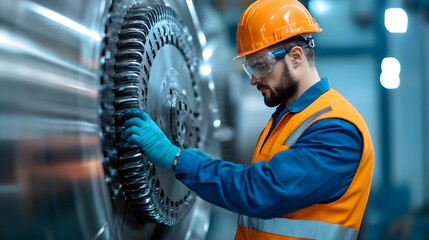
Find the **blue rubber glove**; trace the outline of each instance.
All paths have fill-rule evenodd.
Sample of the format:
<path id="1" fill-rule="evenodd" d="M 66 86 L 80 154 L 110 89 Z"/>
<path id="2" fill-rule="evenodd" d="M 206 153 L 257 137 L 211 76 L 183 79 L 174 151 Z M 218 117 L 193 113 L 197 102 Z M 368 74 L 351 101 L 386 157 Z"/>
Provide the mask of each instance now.
<path id="1" fill-rule="evenodd" d="M 195 148 L 187 148 L 184 150 L 192 152 L 202 157 L 207 158 L 212 158 L 211 156 L 205 153 L 199 149 Z"/>
<path id="2" fill-rule="evenodd" d="M 171 169 L 173 161 L 180 148 L 172 144 L 170 141 L 162 131 L 144 110 L 136 109 L 131 109 L 124 113 L 125 117 L 129 119 L 124 124 L 125 128 L 121 136 L 124 140 L 130 144 L 134 144 L 140 147 L 149 160 L 161 167 L 167 169 Z"/>

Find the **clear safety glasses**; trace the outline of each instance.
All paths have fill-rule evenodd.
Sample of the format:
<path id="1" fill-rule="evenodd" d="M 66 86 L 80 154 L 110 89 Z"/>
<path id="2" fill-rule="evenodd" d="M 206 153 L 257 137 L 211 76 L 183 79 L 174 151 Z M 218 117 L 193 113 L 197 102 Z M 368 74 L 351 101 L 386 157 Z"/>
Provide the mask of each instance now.
<path id="1" fill-rule="evenodd" d="M 260 79 L 272 71 L 275 62 L 279 60 L 283 59 L 288 52 L 286 49 L 280 49 L 273 51 L 264 53 L 264 54 L 245 61 L 242 64 L 243 68 L 251 80 L 253 75 L 255 78 Z"/>
<path id="2" fill-rule="evenodd" d="M 264 53 L 264 54 L 245 61 L 242 64 L 243 68 L 251 80 L 253 75 L 255 78 L 260 79 L 272 71 L 274 65 L 276 61 L 283 59 L 290 50 L 285 50 L 287 49 L 283 48 L 279 49 L 273 51 Z M 314 43 L 314 39 L 310 37 L 305 37 L 307 44 L 298 47 L 305 48 L 314 48 L 315 44 Z"/>

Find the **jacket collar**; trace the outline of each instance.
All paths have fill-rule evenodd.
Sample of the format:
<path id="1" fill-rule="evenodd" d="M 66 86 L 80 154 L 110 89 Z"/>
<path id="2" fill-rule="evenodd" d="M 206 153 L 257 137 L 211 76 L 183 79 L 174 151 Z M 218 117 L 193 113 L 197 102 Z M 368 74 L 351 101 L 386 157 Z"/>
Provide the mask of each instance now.
<path id="1" fill-rule="evenodd" d="M 287 112 L 290 112 L 295 113 L 300 112 L 306 108 L 317 99 L 317 98 L 330 89 L 330 85 L 329 80 L 326 76 L 319 81 L 308 89 L 296 100 L 287 108 L 286 109 L 285 104 L 281 104 L 277 107 L 275 112 L 272 115 L 273 119 L 277 119 L 278 117 L 283 115 Z"/>

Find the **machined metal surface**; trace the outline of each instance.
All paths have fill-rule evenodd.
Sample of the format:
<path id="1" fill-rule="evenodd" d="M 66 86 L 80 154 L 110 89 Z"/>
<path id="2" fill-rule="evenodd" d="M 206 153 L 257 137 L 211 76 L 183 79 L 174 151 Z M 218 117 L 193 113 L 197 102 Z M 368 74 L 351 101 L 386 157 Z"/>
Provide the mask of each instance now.
<path id="1" fill-rule="evenodd" d="M 0 239 L 168 239 L 172 236 L 182 239 L 192 235 L 196 239 L 203 239 L 209 219 L 209 206 L 173 178 L 171 172 L 160 170 L 148 161 L 136 147 L 125 144 L 118 137 L 121 131 L 121 112 L 130 107 L 145 108 L 171 140 L 182 147 L 195 146 L 204 147 L 211 138 L 214 118 L 211 111 L 216 109 L 206 97 L 213 94 L 207 91 L 208 81 L 200 75 L 201 46 L 197 38 L 198 30 L 189 8 L 189 2 L 130 0 L 103 1 L 99 0 L 56 1 L 6 0 L 0 2 L 0 110 L 0 203 Z M 152 26 L 141 24 L 164 16 L 169 18 L 153 22 Z M 140 19 L 153 5 L 157 10 Z"/>
<path id="2" fill-rule="evenodd" d="M 109 223 L 113 215 L 103 173 L 101 145 L 99 137 L 99 65 L 104 14 L 107 2 L 91 0 L 67 2 L 49 1 L 7 1 L 0 1 L 0 166 L 0 229 L 0 239 L 95 239 L 110 238 L 112 234 Z"/>

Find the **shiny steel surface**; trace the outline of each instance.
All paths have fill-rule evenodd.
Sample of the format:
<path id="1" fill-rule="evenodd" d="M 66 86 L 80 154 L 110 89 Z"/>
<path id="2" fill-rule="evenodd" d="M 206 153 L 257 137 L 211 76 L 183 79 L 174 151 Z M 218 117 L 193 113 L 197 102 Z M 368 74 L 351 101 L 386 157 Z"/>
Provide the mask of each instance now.
<path id="1" fill-rule="evenodd" d="M 124 96 L 129 96 L 141 90 L 141 85 L 129 83 L 115 86 L 115 79 L 131 79 L 143 66 L 136 62 L 125 62 L 131 58 L 145 58 L 137 53 L 129 55 L 117 50 L 129 47 L 151 49 L 129 38 L 135 33 L 119 32 L 124 18 L 130 8 L 139 4 L 151 5 L 155 3 L 171 7 L 184 21 L 192 37 L 187 38 L 195 47 L 193 64 L 189 65 L 185 54 L 172 47 L 160 48 L 153 61 L 148 79 L 147 107 L 166 133 L 181 146 L 207 146 L 216 116 L 216 104 L 198 95 L 213 96 L 213 92 L 206 92 L 208 81 L 199 75 L 201 48 L 197 36 L 203 35 L 192 16 L 189 2 L 128 0 L 109 1 L 95 0 L 51 1 L 2 0 L 0 4 L 0 210 L 0 239 L 148 239 L 155 236 L 161 240 L 173 235 L 184 240 L 191 232 L 195 239 L 204 239 L 209 217 L 209 206 L 198 199 L 187 201 L 193 194 L 174 179 L 171 173 L 161 171 L 145 161 L 138 151 L 129 147 L 126 154 L 117 154 L 122 148 L 115 125 L 120 116 L 116 110 L 142 98 L 116 97 L 119 91 Z M 172 209 L 165 212 L 174 226 L 168 227 L 155 223 L 158 218 L 136 220 L 130 212 L 129 196 L 122 189 L 127 184 L 135 186 L 137 180 L 139 188 L 153 184 L 163 193 L 161 198 L 148 198 L 154 203 L 145 210 L 140 209 L 145 215 L 155 209 Z M 175 209 L 176 204 L 165 202 L 166 198 L 188 206 L 190 214 L 183 212 L 182 216 L 171 214 L 184 208 Z M 137 169 L 143 172 L 130 182 L 120 180 L 119 176 L 130 176 Z M 154 83 L 161 78 L 173 92 L 166 97 L 163 87 Z M 202 121 L 206 122 L 199 133 L 191 127 Z M 197 109 L 211 109 L 200 113 L 200 117 L 189 115 L 190 111 L 202 111 Z M 156 102 L 166 100 L 170 101 L 161 110 L 154 107 L 163 105 Z M 187 78 L 192 75 L 197 83 L 189 85 Z M 129 161 L 124 164 L 116 164 L 120 157 Z M 146 194 L 144 190 L 135 193 L 137 197 Z M 124 24 L 134 25 L 132 21 Z"/>
<path id="2" fill-rule="evenodd" d="M 0 152 L 1 159 L 0 190 L 0 239 L 79 239 L 108 238 L 112 233 L 107 226 L 112 214 L 107 188 L 105 186 L 99 135 L 99 62 L 100 43 L 103 33 L 103 13 L 106 7 L 106 2 L 92 0 L 67 2 L 49 1 L 15 1 L 7 0 L 0 2 Z"/>

